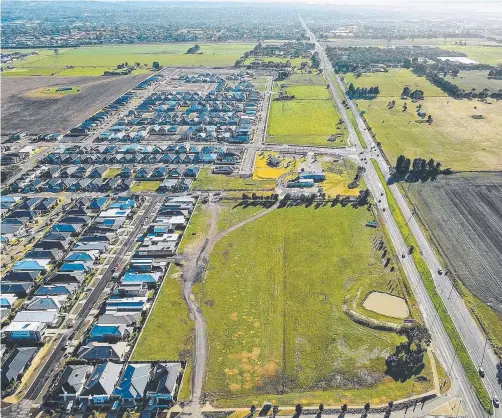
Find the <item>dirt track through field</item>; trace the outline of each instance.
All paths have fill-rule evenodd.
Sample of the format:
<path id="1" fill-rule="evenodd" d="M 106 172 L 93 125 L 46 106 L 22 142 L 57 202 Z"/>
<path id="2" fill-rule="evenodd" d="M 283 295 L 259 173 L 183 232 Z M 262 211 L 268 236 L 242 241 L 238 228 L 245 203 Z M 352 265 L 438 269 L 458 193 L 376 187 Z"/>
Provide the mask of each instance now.
<path id="1" fill-rule="evenodd" d="M 192 290 L 194 283 L 203 280 L 204 275 L 209 261 L 209 256 L 216 243 L 225 236 L 239 228 L 269 213 L 277 208 L 277 203 L 271 207 L 260 212 L 217 234 L 219 213 L 221 208 L 217 202 L 210 202 L 208 206 L 210 219 L 209 229 L 205 241 L 196 246 L 194 246 L 184 254 L 185 258 L 182 276 L 184 284 L 183 291 L 183 295 L 195 322 L 195 344 L 194 363 L 192 375 L 192 391 L 191 400 L 185 412 L 188 414 L 197 413 L 202 397 L 202 391 L 206 372 L 208 349 L 207 331 L 206 322 L 202 311 L 195 300 Z"/>
<path id="2" fill-rule="evenodd" d="M 502 282 L 500 275 L 502 268 L 502 173 L 470 173 L 441 178 L 437 181 L 414 185 L 409 189 L 419 209 L 419 213 L 433 233 L 455 275 L 480 299 L 502 314 Z"/>

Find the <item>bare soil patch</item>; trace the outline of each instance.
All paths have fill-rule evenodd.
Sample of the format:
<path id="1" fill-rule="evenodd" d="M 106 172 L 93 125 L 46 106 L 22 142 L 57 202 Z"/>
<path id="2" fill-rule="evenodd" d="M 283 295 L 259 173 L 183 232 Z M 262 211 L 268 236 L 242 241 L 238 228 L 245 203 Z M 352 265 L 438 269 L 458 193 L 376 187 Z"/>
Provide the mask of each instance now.
<path id="1" fill-rule="evenodd" d="M 54 132 L 65 132 L 103 107 L 147 77 L 148 74 L 134 76 L 102 77 L 2 77 L 1 102 L 2 124 L 2 134 L 9 134 L 16 131 L 25 131 L 29 133 Z M 59 86 L 79 86 L 82 91 L 78 94 L 68 94 L 56 100 L 52 97 L 29 97 L 29 93 L 39 89 L 48 88 Z"/>
<path id="2" fill-rule="evenodd" d="M 397 318 L 407 318 L 409 315 L 409 309 L 404 299 L 402 298 L 385 293 L 379 292 L 371 292 L 362 304 L 364 308 L 382 315 Z"/>

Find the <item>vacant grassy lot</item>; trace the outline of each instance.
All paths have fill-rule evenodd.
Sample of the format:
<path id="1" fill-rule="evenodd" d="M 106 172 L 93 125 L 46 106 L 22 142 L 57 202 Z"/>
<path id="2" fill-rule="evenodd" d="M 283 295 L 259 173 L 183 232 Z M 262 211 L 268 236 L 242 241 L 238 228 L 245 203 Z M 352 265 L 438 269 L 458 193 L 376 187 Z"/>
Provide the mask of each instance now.
<path id="1" fill-rule="evenodd" d="M 202 204 L 200 200 L 199 200 L 194 211 L 191 216 L 189 223 L 186 229 L 181 242 L 179 246 L 178 251 L 180 253 L 184 252 L 186 248 L 190 248 L 191 244 L 199 241 L 205 237 L 204 233 L 208 231 L 210 226 L 209 223 L 210 219 L 209 218 L 210 215 L 207 208 L 207 205 Z"/>
<path id="2" fill-rule="evenodd" d="M 159 187 L 161 183 L 161 181 L 135 181 L 131 187 L 131 191 L 136 192 L 152 192 L 156 191 Z"/>
<path id="3" fill-rule="evenodd" d="M 222 239 L 213 250 L 205 280 L 197 290 L 207 322 L 210 352 L 205 393 L 218 405 L 243 405 L 266 400 L 292 404 L 298 402 L 312 405 L 321 401 L 333 406 L 347 401 L 353 404 L 380 403 L 409 395 L 413 382 L 398 383 L 385 375 L 385 359 L 401 340 L 395 333 L 378 331 L 356 324 L 341 310 L 344 305 L 358 304 L 373 289 L 405 296 L 398 275 L 383 267 L 380 253 L 373 248 L 373 240 L 381 236 L 380 230 L 365 227 L 366 222 L 373 219 L 372 213 L 362 209 L 336 206 L 313 209 L 301 207 L 279 209 L 240 228 Z M 414 383 L 413 392 L 424 392 L 430 388 L 430 382 Z M 428 366 L 423 373 L 430 378 Z"/>
<path id="4" fill-rule="evenodd" d="M 497 202 L 502 201 L 502 174 L 477 174 L 456 175 L 442 178 L 438 181 L 410 185 L 408 193 L 435 239 L 451 271 L 467 288 L 473 295 L 469 296 L 465 291 L 469 303 L 488 332 L 498 350 L 502 355 L 502 287 L 498 272 L 502 271 L 502 212 Z M 481 300 L 494 309 L 498 314 L 489 314 L 487 306 L 484 310 L 480 305 Z"/>
<path id="5" fill-rule="evenodd" d="M 330 197 L 335 197 L 336 195 L 347 196 L 359 196 L 360 187 L 351 188 L 347 187 L 352 183 L 357 171 L 357 165 L 353 162 L 349 160 L 331 161 L 327 158 L 322 164 L 324 172 L 326 176 L 326 180 L 320 183 L 325 193 Z"/>
<path id="6" fill-rule="evenodd" d="M 448 95 L 432 84 L 424 77 L 418 77 L 409 70 L 405 69 L 400 69 L 396 70 L 391 70 L 385 73 L 365 73 L 359 77 L 355 77 L 353 73 L 345 74 L 344 81 L 347 87 L 352 83 L 356 87 L 373 87 L 378 86 L 380 91 L 379 97 L 400 97 L 404 87 L 406 86 L 413 90 L 418 89 L 424 91 L 425 97 L 443 97 Z"/>
<path id="7" fill-rule="evenodd" d="M 59 98 L 69 95 L 78 94 L 82 91 L 80 87 L 72 87 L 71 90 L 59 90 L 58 91 L 59 87 L 51 87 L 47 88 L 41 88 L 26 94 L 30 97 L 39 97 L 44 98 L 48 97 Z"/>
<path id="8" fill-rule="evenodd" d="M 200 54 L 184 54 L 194 44 L 186 43 L 175 43 L 159 45 L 131 45 L 99 46 L 72 48 L 60 48 L 58 54 L 51 53 L 32 57 L 28 60 L 14 62 L 15 70 L 2 72 L 3 75 L 39 75 L 42 71 L 46 75 L 58 74 L 64 76 L 91 76 L 102 75 L 105 70 L 110 70 L 123 63 L 133 64 L 137 62 L 144 66 L 151 67 L 153 62 L 158 62 L 163 66 L 169 67 L 174 66 L 191 66 L 195 67 L 212 66 L 220 66 L 224 67 L 233 66 L 238 58 L 245 52 L 253 48 L 256 44 L 235 43 L 201 44 Z M 135 71 L 139 73 L 144 72 L 144 68 Z"/>
<path id="9" fill-rule="evenodd" d="M 427 98 L 421 103 L 425 112 L 433 116 L 435 122 L 431 125 L 421 122 L 415 111 L 415 106 L 408 101 L 408 112 L 403 112 L 401 108 L 402 100 L 396 96 L 396 105 L 392 110 L 387 108 L 389 97 L 368 101 L 362 100 L 358 101 L 359 110 L 365 112 L 364 116 L 376 135 L 376 139 L 382 143 L 385 152 L 390 161 L 394 163 L 398 155 L 403 154 L 410 158 L 422 157 L 427 159 L 431 157 L 442 162 L 443 167 L 450 167 L 456 170 L 502 170 L 502 138 L 500 134 L 502 127 L 502 102 L 487 104 L 476 101 L 456 100 L 446 97 L 435 97 Z M 476 120 L 471 117 L 481 113 L 485 119 Z"/>
<path id="10" fill-rule="evenodd" d="M 446 45 L 438 45 L 443 49 L 451 51 L 455 51 L 465 53 L 467 57 L 480 63 L 484 64 L 497 65 L 502 64 L 502 47 L 496 46 L 472 45 L 460 45 L 448 44 Z"/>
<path id="11" fill-rule="evenodd" d="M 443 45 L 447 50 L 446 46 L 453 44 L 460 39 L 452 38 L 425 38 L 403 39 L 394 39 L 390 40 L 384 39 L 361 39 L 339 38 L 331 38 L 321 43 L 331 46 L 345 47 L 358 46 L 373 46 L 377 47 L 398 46 L 406 46 L 410 45 L 421 46 L 439 46 Z M 487 44 L 496 45 L 494 41 L 489 41 L 483 38 L 470 38 L 466 41 L 471 45 L 480 45 Z"/>
<path id="12" fill-rule="evenodd" d="M 222 201 L 218 219 L 218 231 L 223 231 L 233 226 L 258 213 L 265 209 L 262 205 L 252 202 L 226 201 Z"/>
<path id="13" fill-rule="evenodd" d="M 113 178 L 115 177 L 121 172 L 122 168 L 120 167 L 111 167 L 104 173 L 103 178 Z"/>
<path id="14" fill-rule="evenodd" d="M 502 88 L 502 80 L 488 79 L 488 71 L 476 70 L 471 71 L 461 71 L 457 77 L 450 76 L 449 74 L 446 78 L 447 80 L 455 84 L 464 90 L 469 91 L 474 87 L 477 91 L 481 91 L 486 88 L 492 92 L 495 92 Z"/>
<path id="15" fill-rule="evenodd" d="M 271 180 L 266 180 L 246 178 L 241 178 L 234 175 L 231 176 L 218 174 L 212 174 L 210 168 L 203 168 L 200 172 L 197 178 L 193 183 L 192 190 L 205 190 L 209 191 L 218 190 L 256 191 L 262 190 L 271 191 L 275 190 L 275 181 Z"/>
<path id="16" fill-rule="evenodd" d="M 272 101 L 270 109 L 267 137 L 267 143 L 281 143 L 299 145 L 315 145 L 339 147 L 347 145 L 345 127 L 338 124 L 340 117 L 332 101 L 324 79 L 321 75 L 313 74 L 298 74 L 294 74 L 288 79 L 275 85 L 274 92 L 282 91 L 295 96 L 295 100 L 279 101 Z M 329 136 L 338 134 L 343 135 L 335 141 L 328 141 Z"/>
<path id="17" fill-rule="evenodd" d="M 178 266 L 172 265 L 166 277 L 152 311 L 145 325 L 135 348 L 132 359 L 136 361 L 183 360 L 191 360 L 193 345 L 193 333 L 194 325 L 189 316 L 188 308 L 182 296 L 183 283 L 179 280 L 180 272 Z"/>

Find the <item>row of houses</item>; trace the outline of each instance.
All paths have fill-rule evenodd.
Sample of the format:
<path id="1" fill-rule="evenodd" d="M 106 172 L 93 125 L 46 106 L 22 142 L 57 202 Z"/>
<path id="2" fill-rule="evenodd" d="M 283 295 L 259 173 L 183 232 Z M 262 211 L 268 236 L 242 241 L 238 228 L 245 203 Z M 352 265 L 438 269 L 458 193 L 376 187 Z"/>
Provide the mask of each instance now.
<path id="1" fill-rule="evenodd" d="M 129 178 L 110 178 L 106 179 L 98 178 L 86 178 L 82 179 L 76 178 L 64 178 L 46 179 L 36 178 L 27 180 L 26 179 L 14 181 L 9 187 L 10 193 L 32 193 L 43 192 L 58 193 L 66 191 L 69 192 L 102 192 L 100 193 L 110 192 L 121 193 L 129 190 L 135 181 Z"/>
<path id="2" fill-rule="evenodd" d="M 29 364 L 28 353 L 37 353 L 33 350 L 17 350 L 21 347 L 41 347 L 47 334 L 52 336 L 83 290 L 88 279 L 95 274 L 96 268 L 101 262 L 101 258 L 117 236 L 117 232 L 131 216 L 136 205 L 136 201 L 129 198 L 118 198 L 114 201 L 106 197 L 89 199 L 81 198 L 65 211 L 64 217 L 53 225 L 50 231 L 27 252 L 22 260 L 16 262 L 12 268 L 1 280 L 2 304 L 7 299 L 11 307 L 19 299 L 24 302 L 12 313 L 15 314 L 8 325 L 2 329 L 2 338 L 5 343 L 14 348 L 7 356 L 2 366 L 2 372 L 9 376 L 10 380 L 2 381 L 2 392 L 12 388 Z M 24 364 L 20 359 L 27 359 Z"/>
<path id="3" fill-rule="evenodd" d="M 139 362 L 133 362 L 123 363 L 110 361 L 97 364 L 71 364 L 65 367 L 51 388 L 46 404 L 55 407 L 63 407 L 67 413 L 105 407 L 116 410 L 124 408 L 144 408 L 153 411 L 170 407 L 173 403 L 181 380 L 183 367 L 180 362 L 157 362 L 153 363 Z"/>
<path id="4" fill-rule="evenodd" d="M 153 411 L 170 407 L 173 403 L 182 377 L 183 366 L 181 362 L 171 359 L 153 363 L 137 362 L 127 362 L 130 350 L 131 339 L 140 329 L 147 312 L 151 307 L 151 301 L 158 290 L 166 273 L 167 263 L 163 260 L 162 253 L 150 253 L 147 259 L 138 251 L 130 262 L 126 270 L 113 277 L 118 283 L 103 304 L 100 312 L 90 328 L 81 345 L 70 354 L 73 359 L 60 374 L 50 391 L 46 404 L 64 409 L 68 412 L 98 407 L 119 410 L 126 408 L 138 408 Z M 152 223 L 140 240 L 144 243 L 156 239 L 159 244 L 165 243 L 166 234 L 176 235 L 176 243 L 178 243 L 196 203 L 196 198 L 184 196 L 182 197 L 170 197 L 161 205 Z"/>
<path id="5" fill-rule="evenodd" d="M 0 199 L 0 205 L 2 208 L 2 219 L 0 225 L 0 242 L 2 247 L 13 242 L 18 238 L 26 235 L 36 223 L 40 217 L 49 214 L 58 203 L 58 199 L 54 198 L 24 198 L 9 196 L 2 196 Z"/>
<path id="6" fill-rule="evenodd" d="M 110 118 L 114 113 L 118 111 L 130 102 L 136 95 L 136 91 L 132 90 L 127 92 L 116 99 L 112 102 L 77 126 L 71 129 L 69 133 L 70 136 L 84 136 L 95 130 Z M 134 90 L 141 90 L 146 88 L 152 84 L 158 82 L 162 77 L 156 74 L 152 76 L 135 86 Z"/>

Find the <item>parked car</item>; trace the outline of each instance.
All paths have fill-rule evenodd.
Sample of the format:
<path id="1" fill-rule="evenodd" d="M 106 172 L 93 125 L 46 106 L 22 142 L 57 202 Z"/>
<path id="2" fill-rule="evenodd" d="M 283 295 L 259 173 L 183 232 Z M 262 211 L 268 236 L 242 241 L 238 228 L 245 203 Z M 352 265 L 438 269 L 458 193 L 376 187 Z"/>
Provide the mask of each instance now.
<path id="1" fill-rule="evenodd" d="M 481 378 L 484 378 L 485 376 L 485 372 L 483 368 L 481 367 L 479 367 L 478 371 Z"/>

